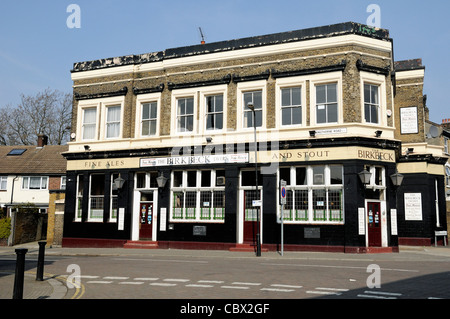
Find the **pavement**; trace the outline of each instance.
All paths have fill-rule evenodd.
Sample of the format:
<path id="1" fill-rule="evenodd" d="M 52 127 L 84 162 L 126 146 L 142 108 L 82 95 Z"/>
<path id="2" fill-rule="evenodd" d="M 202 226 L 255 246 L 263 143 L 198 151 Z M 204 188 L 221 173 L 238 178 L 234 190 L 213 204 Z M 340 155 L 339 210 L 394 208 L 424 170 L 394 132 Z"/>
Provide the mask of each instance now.
<path id="1" fill-rule="evenodd" d="M 14 261 L 14 265 L 7 270 L 0 270 L 0 300 L 5 299 L 12 299 L 14 286 L 15 274 L 15 259 L 10 258 L 16 255 L 15 249 L 24 248 L 28 249 L 25 259 L 29 258 L 36 261 L 36 268 L 26 270 L 24 274 L 24 280 L 23 299 L 64 299 L 67 294 L 68 289 L 65 283 L 65 277 L 46 273 L 44 268 L 43 281 L 36 281 L 37 264 L 39 249 L 38 241 L 11 247 L 0 247 L 0 259 L 4 256 L 8 256 L 8 260 Z M 46 247 L 45 252 L 45 256 L 131 256 L 159 255 L 164 256 L 174 256 L 185 255 L 200 257 L 253 257 L 254 254 L 246 252 L 235 252 L 211 250 L 195 250 L 135 249 L 113 248 L 75 248 L 53 247 Z M 450 246 L 427 247 L 409 246 L 400 246 L 400 254 L 405 253 L 412 253 L 421 254 L 425 256 L 430 255 L 450 258 Z M 285 252 L 285 257 L 290 258 L 304 258 L 305 253 L 299 252 Z M 271 258 L 284 258 L 277 252 L 268 252 L 262 257 Z M 313 253 L 316 255 L 324 253 Z"/>

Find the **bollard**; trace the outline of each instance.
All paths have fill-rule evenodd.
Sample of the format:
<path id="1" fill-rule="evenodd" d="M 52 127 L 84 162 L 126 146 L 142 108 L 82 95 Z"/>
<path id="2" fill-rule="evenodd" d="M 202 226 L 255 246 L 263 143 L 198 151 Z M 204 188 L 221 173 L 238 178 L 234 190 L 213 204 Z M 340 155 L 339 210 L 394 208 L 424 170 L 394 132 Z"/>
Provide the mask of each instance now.
<path id="1" fill-rule="evenodd" d="M 24 276 L 25 264 L 25 255 L 28 251 L 28 249 L 17 249 L 15 250 L 17 257 L 16 264 L 15 277 L 14 284 L 13 299 L 23 299 Z"/>
<path id="2" fill-rule="evenodd" d="M 39 251 L 38 260 L 36 277 L 36 281 L 43 281 L 44 264 L 45 254 L 45 248 L 46 242 L 44 241 L 42 241 L 38 243 L 39 245 Z"/>

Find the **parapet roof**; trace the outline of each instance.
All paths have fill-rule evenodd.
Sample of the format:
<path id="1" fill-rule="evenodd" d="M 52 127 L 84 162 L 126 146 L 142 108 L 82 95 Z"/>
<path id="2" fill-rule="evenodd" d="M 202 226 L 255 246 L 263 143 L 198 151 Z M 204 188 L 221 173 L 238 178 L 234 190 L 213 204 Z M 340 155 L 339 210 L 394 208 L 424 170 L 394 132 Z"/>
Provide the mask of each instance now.
<path id="1" fill-rule="evenodd" d="M 170 59 L 213 53 L 230 51 L 249 48 L 293 42 L 324 38 L 352 34 L 360 35 L 382 40 L 391 41 L 388 30 L 375 28 L 353 22 L 337 24 L 279 33 L 218 42 L 167 49 L 163 51 L 136 55 L 128 55 L 119 57 L 74 63 L 72 72 L 80 72 L 119 66 L 141 64 L 155 62 Z"/>

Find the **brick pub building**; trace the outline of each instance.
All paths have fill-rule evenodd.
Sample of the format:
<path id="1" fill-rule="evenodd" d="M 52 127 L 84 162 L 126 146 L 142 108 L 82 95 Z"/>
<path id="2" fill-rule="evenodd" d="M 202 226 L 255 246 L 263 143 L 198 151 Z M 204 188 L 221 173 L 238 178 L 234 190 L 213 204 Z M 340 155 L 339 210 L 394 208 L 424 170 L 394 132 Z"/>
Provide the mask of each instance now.
<path id="1" fill-rule="evenodd" d="M 63 246 L 72 247 L 118 247 L 220 249 L 253 249 L 257 233 L 264 250 L 279 250 L 281 226 L 280 180 L 286 181 L 286 204 L 283 209 L 284 249 L 359 253 L 375 251 L 397 251 L 400 243 L 433 244 L 435 230 L 445 224 L 444 164 L 443 149 L 429 147 L 424 134 L 423 67 L 417 60 L 394 62 L 393 43 L 387 30 L 375 29 L 352 22 L 334 25 L 235 40 L 170 49 L 160 52 L 75 63 L 71 74 L 74 82 L 73 133 L 66 156 L 68 163 Z M 400 185 L 394 185 L 395 177 L 404 177 Z M 255 160 L 254 127 L 258 144 Z"/>

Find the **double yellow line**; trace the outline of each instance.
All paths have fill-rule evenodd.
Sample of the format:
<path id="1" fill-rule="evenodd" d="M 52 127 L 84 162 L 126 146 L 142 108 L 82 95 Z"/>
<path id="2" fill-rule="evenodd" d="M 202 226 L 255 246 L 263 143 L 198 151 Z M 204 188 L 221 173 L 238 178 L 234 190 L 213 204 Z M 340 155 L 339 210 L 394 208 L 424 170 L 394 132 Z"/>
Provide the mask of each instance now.
<path id="1" fill-rule="evenodd" d="M 71 298 L 69 299 L 81 299 L 85 292 L 85 287 L 81 282 L 81 280 L 78 281 L 80 282 L 76 283 L 71 282 L 70 284 L 74 286 L 75 288 L 75 292 Z M 72 289 L 68 287 L 67 276 L 57 275 L 54 274 L 44 273 L 45 277 L 57 279 L 61 281 L 65 284 L 68 289 Z M 27 271 L 26 273 L 35 275 L 37 273 L 32 271 Z"/>

